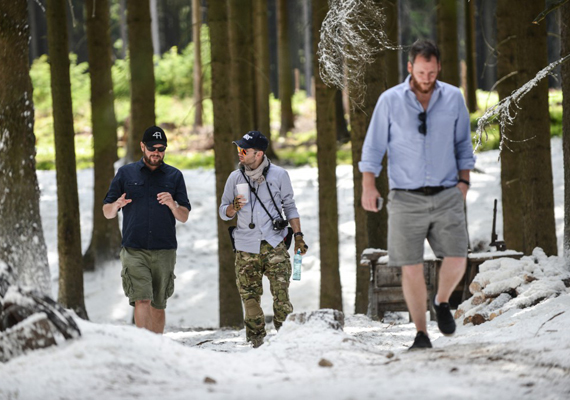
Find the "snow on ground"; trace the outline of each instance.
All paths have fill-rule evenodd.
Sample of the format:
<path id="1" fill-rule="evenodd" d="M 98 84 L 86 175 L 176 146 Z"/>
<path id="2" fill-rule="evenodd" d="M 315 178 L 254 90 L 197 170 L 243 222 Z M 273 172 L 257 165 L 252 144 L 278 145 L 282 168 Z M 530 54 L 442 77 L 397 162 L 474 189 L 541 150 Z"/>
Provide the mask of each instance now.
<path id="1" fill-rule="evenodd" d="M 278 334 L 271 328 L 264 346 L 254 350 L 245 342 L 244 331 L 218 330 L 216 206 L 213 171 L 195 170 L 183 171 L 193 207 L 188 223 L 176 225 L 179 243 L 175 296 L 168 303 L 166 335 L 160 336 L 131 327 L 132 311 L 121 289 L 119 263 L 112 263 L 107 268 L 85 275 L 86 306 L 91 322 L 79 321 L 83 336 L 78 340 L 62 343 L 56 347 L 35 351 L 0 365 L 0 399 L 50 399 L 54 398 L 109 399 L 141 398 L 150 399 L 246 399 L 259 397 L 324 399 L 411 398 L 446 399 L 515 398 L 570 399 L 570 311 L 570 291 L 526 309 L 513 309 L 482 325 L 460 325 L 453 337 L 442 337 L 433 321 L 427 327 L 435 349 L 424 351 L 406 352 L 416 333 L 405 312 L 389 314 L 382 323 L 360 315 L 354 315 L 355 265 L 352 177 L 350 166 L 342 166 L 337 169 L 338 185 L 341 277 L 346 318 L 344 331 L 333 330 L 319 320 L 303 324 L 287 321 Z M 304 233 L 310 248 L 303 260 L 302 281 L 291 283 L 291 297 L 296 312 L 318 310 L 320 264 L 318 235 L 317 172 L 314 168 L 290 169 Z M 498 234 L 502 238 L 498 152 L 478 154 L 477 168 L 482 172 L 472 174 L 472 188 L 468 196 L 468 216 L 472 244 L 490 241 L 493 199 L 499 199 Z M 42 192 L 41 210 L 52 276 L 53 294 L 57 298 L 56 195 L 54 172 L 39 171 L 38 175 Z M 563 182 L 561 139 L 552 139 L 556 223 L 560 252 L 563 232 Z M 92 170 L 79 171 L 82 238 L 84 250 L 90 239 L 92 206 Z M 262 305 L 267 315 L 271 314 L 271 297 L 267 287 Z M 565 269 L 561 259 L 550 257 L 543 263 Z M 332 363 L 330 367 L 318 366 L 323 358 Z"/>

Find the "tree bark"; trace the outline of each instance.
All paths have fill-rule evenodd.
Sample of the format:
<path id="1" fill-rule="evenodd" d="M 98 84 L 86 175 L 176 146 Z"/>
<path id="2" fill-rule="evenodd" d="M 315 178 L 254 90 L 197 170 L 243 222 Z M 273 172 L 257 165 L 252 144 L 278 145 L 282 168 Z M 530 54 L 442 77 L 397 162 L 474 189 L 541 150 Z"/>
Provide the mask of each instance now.
<path id="1" fill-rule="evenodd" d="M 516 119 L 513 124 L 505 133 L 509 139 L 507 147 L 501 154 L 501 181 L 503 205 L 503 223 L 505 240 L 509 249 L 521 251 L 525 254 L 530 254 L 535 247 L 540 247 L 549 255 L 557 255 L 557 247 L 555 229 L 551 157 L 550 146 L 550 125 L 548 105 L 548 90 L 547 81 L 543 80 L 519 102 Z M 507 0 L 500 0 L 497 7 L 498 43 L 499 58 L 498 63 L 499 78 L 506 77 L 497 87 L 501 100 L 512 93 L 512 88 L 518 88 L 533 78 L 547 63 L 546 26 L 531 24 L 532 20 L 542 11 L 543 7 L 539 2 L 528 0 L 521 1 L 516 8 Z M 514 74 L 507 78 L 509 72 Z"/>
<path id="2" fill-rule="evenodd" d="M 193 35 L 192 37 L 194 45 L 194 68 L 193 72 L 194 82 L 194 109 L 195 113 L 194 124 L 194 129 L 203 126 L 203 99 L 202 76 L 201 43 L 201 30 L 202 20 L 201 15 L 202 11 L 201 6 L 201 0 L 192 0 L 192 14 L 193 30 L 192 28 Z"/>
<path id="3" fill-rule="evenodd" d="M 66 0 L 47 0 L 46 13 L 48 29 L 48 45 L 50 57 L 51 86 L 53 110 L 57 180 L 58 208 L 58 244 L 59 266 L 59 291 L 58 300 L 64 307 L 72 309 L 82 318 L 88 318 L 84 302 L 80 220 L 76 168 L 72 104 L 70 86 L 70 77 L 68 51 L 68 38 L 65 20 L 66 10 Z"/>
<path id="4" fill-rule="evenodd" d="M 232 113 L 233 121 L 232 125 L 233 137 L 235 139 L 241 138 L 244 134 L 253 129 L 255 107 L 254 107 L 253 70 L 252 64 L 253 60 L 253 52 L 252 5 L 250 1 L 244 2 L 228 1 L 228 18 L 231 65 L 230 71 L 231 81 L 232 107 L 235 112 Z M 233 160 L 237 157 L 234 151 Z"/>
<path id="5" fill-rule="evenodd" d="M 155 82 L 153 66 L 153 51 L 151 33 L 151 22 L 149 0 L 127 0 L 127 21 L 129 44 L 129 64 L 131 79 L 131 107 L 130 120 L 125 161 L 130 163 L 143 157 L 139 146 L 144 132 L 148 127 L 155 125 Z"/>
<path id="6" fill-rule="evenodd" d="M 289 36 L 288 21 L 287 0 L 277 0 L 277 20 L 278 38 L 277 42 L 278 52 L 278 68 L 279 86 L 278 91 L 281 108 L 281 120 L 280 135 L 285 136 L 294 126 L 294 119 L 291 100 L 293 93 L 292 74 L 289 47 Z"/>
<path id="7" fill-rule="evenodd" d="M 40 193 L 36 173 L 35 150 L 33 90 L 29 73 L 28 52 L 29 25 L 27 21 L 27 1 L 22 1 L 0 2 L 0 83 L 0 160 L 0 222 L 0 260 L 13 267 L 16 272 L 18 285 L 34 287 L 47 295 L 51 295 L 50 273 L 39 208 Z"/>
<path id="8" fill-rule="evenodd" d="M 269 98 L 270 94 L 270 80 L 269 82 L 270 69 L 269 50 L 268 13 L 267 0 L 254 0 L 253 3 L 254 59 L 255 102 L 256 106 L 254 128 L 262 132 L 269 139 L 269 146 L 266 153 L 271 160 L 277 160 L 278 157 L 273 148 L 273 143 L 271 139 Z"/>
<path id="9" fill-rule="evenodd" d="M 438 79 L 458 87 L 460 82 L 459 75 L 458 39 L 457 0 L 438 0 L 437 15 L 437 25 L 438 43 L 441 53 L 441 73 Z"/>
<path id="10" fill-rule="evenodd" d="M 228 227 L 234 224 L 224 221 L 217 215 L 227 178 L 234 169 L 232 161 L 235 157 L 235 149 L 232 143 L 233 136 L 231 123 L 232 117 L 232 103 L 230 91 L 230 78 L 227 72 L 230 68 L 231 63 L 228 42 L 228 19 L 226 2 L 215 1 L 209 0 L 208 15 L 211 41 L 212 97 L 214 117 L 214 141 L 216 188 L 217 202 L 216 215 L 218 232 L 219 282 L 219 322 L 221 327 L 243 327 L 243 318 L 241 301 L 236 284 L 235 267 L 235 258 L 228 235 Z"/>
<path id="11" fill-rule="evenodd" d="M 305 86 L 307 98 L 313 96 L 313 89 L 312 70 L 313 66 L 312 61 L 313 56 L 311 28 L 312 28 L 311 11 L 311 5 L 309 1 L 303 1 L 302 4 L 303 4 L 304 40 L 304 46 L 303 46 L 305 58 Z"/>
<path id="12" fill-rule="evenodd" d="M 464 4 L 465 10 L 465 41 L 466 63 L 466 89 L 465 99 L 470 113 L 476 112 L 478 108 L 476 95 L 477 85 L 477 60 L 475 34 L 475 0 L 471 0 Z"/>
<path id="13" fill-rule="evenodd" d="M 335 97 L 336 89 L 327 87 L 320 78 L 318 62 L 318 58 L 314 57 L 314 62 L 317 138 L 317 151 L 319 195 L 319 225 L 321 272 L 320 308 L 330 308 L 342 311 L 342 293 L 339 269 L 338 221 L 337 191 L 336 186 L 336 146 Z M 327 0 L 313 0 L 313 49 L 318 49 L 319 31 L 328 9 Z"/>
<path id="14" fill-rule="evenodd" d="M 112 75 L 111 71 L 112 61 L 111 42 L 109 32 L 110 27 L 109 6 L 108 0 L 86 0 L 86 23 L 89 69 L 91 84 L 92 131 L 93 136 L 94 188 L 93 226 L 91 243 L 83 258 L 84 269 L 91 270 L 103 265 L 108 261 L 118 259 L 121 246 L 121 235 L 117 219 L 106 219 L 101 210 L 103 200 L 114 175 L 113 163 L 117 160 L 117 123 L 114 108 L 114 101 Z"/>
<path id="15" fill-rule="evenodd" d="M 563 102 L 563 146 L 564 180 L 564 228 L 563 249 L 566 267 L 570 269 L 570 62 L 566 62 L 561 67 Z M 561 40 L 561 57 L 570 54 L 570 3 L 567 3 L 560 8 Z"/>
<path id="16" fill-rule="evenodd" d="M 355 313 L 367 314 L 369 298 L 370 272 L 369 268 L 360 268 L 360 261 L 363 252 L 367 247 L 387 249 L 387 212 L 385 207 L 378 213 L 368 213 L 361 206 L 362 188 L 362 175 L 357 165 L 361 158 L 362 148 L 373 111 L 379 97 L 386 89 L 399 83 L 399 56 L 396 50 L 387 50 L 379 54 L 375 63 L 368 66 L 365 75 L 365 84 L 367 88 L 362 107 L 352 110 L 351 119 L 351 134 L 354 186 L 354 205 L 356 232 L 356 282 Z M 397 27 L 398 9 L 396 0 L 375 0 L 385 9 L 387 20 L 386 33 L 393 44 L 398 44 L 398 31 Z M 383 161 L 383 168 L 381 174 L 376 180 L 376 184 L 382 196 L 386 197 L 388 193 L 387 162 L 387 155 Z"/>

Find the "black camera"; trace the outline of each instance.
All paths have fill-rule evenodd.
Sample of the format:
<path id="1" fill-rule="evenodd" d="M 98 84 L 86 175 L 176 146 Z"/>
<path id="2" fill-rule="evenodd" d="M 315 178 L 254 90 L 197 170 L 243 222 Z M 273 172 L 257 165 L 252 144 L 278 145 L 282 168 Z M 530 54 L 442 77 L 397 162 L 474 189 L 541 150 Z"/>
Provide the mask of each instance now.
<path id="1" fill-rule="evenodd" d="M 278 231 L 285 229 L 288 225 L 288 221 L 278 217 L 278 218 L 273 219 L 272 223 L 273 225 L 273 230 Z"/>

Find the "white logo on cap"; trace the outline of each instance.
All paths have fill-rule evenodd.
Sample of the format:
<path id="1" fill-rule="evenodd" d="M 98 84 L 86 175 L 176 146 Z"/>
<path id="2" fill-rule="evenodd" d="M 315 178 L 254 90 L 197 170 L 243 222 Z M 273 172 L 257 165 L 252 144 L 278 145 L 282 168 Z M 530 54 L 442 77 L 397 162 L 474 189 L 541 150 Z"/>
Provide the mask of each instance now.
<path id="1" fill-rule="evenodd" d="M 157 131 L 157 132 L 154 133 L 153 136 L 158 139 L 162 139 L 161 133 Z"/>
<path id="2" fill-rule="evenodd" d="M 248 135 L 250 134 L 246 134 L 242 137 L 247 140 L 252 139 L 253 139 L 253 136 Z"/>

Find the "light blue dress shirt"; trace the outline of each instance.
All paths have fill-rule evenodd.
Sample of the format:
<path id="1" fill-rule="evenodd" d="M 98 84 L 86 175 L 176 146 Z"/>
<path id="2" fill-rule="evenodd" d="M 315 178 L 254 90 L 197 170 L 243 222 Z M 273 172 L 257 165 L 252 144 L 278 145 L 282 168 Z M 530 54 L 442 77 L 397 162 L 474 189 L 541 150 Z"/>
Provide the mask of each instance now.
<path id="1" fill-rule="evenodd" d="M 234 231 L 235 246 L 237 250 L 258 254 L 262 240 L 267 241 L 271 246 L 275 247 L 283 240 L 287 233 L 287 228 L 280 231 L 273 230 L 272 221 L 254 194 L 250 193 L 247 203 L 237 213 L 237 227 Z M 260 199 L 273 218 L 279 217 L 279 213 L 271 199 L 267 184 L 269 186 L 275 202 L 282 210 L 288 220 L 300 217 L 295 204 L 293 190 L 288 173 L 281 167 L 271 164 L 266 176 L 266 180 L 260 184 L 252 182 L 253 187 L 255 188 Z M 227 180 L 219 209 L 219 216 L 225 221 L 233 219 L 226 215 L 226 210 L 237 195 L 236 184 L 247 183 L 240 169 L 231 173 Z M 251 221 L 255 226 L 253 230 L 248 227 Z"/>
<path id="2" fill-rule="evenodd" d="M 410 75 L 404 82 L 386 91 L 381 95 L 373 113 L 364 143 L 359 168 L 361 172 L 370 172 L 377 176 L 381 173 L 383 155 L 388 151 L 388 168 L 389 184 L 391 189 L 413 189 L 429 186 L 443 186 L 448 187 L 456 185 L 458 181 L 458 170 L 472 170 L 475 162 L 470 134 L 470 120 L 460 89 L 437 80 L 426 112 L 427 135 L 419 133 L 421 122 L 418 117 L 424 110 L 410 86 Z"/>

